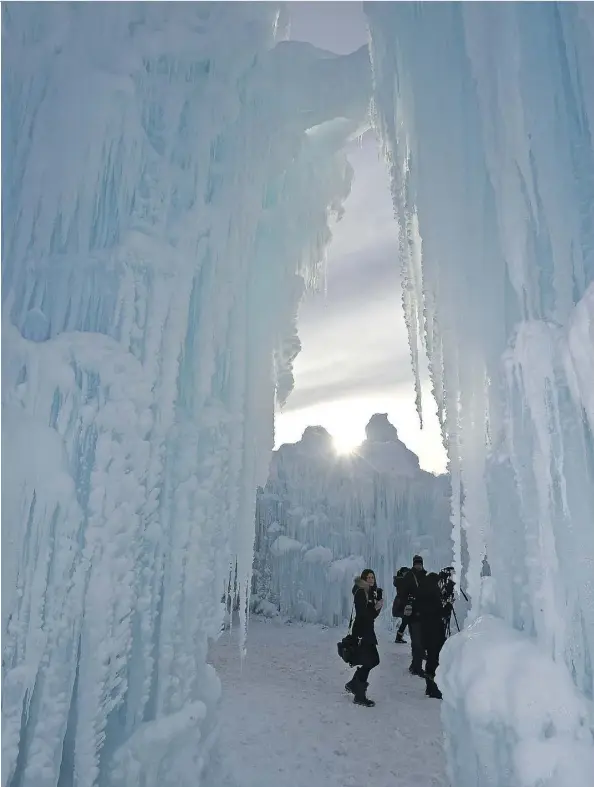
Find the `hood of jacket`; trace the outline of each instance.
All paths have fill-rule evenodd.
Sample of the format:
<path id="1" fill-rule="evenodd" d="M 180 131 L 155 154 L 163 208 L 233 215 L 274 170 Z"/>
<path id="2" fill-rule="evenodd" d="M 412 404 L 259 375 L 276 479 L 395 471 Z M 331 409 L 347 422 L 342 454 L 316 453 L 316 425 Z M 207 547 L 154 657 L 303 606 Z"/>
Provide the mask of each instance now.
<path id="1" fill-rule="evenodd" d="M 355 577 L 354 584 L 352 589 L 352 593 L 354 596 L 359 589 L 364 590 L 365 594 L 368 595 L 369 589 L 369 585 L 365 581 L 360 578 L 362 577 Z"/>

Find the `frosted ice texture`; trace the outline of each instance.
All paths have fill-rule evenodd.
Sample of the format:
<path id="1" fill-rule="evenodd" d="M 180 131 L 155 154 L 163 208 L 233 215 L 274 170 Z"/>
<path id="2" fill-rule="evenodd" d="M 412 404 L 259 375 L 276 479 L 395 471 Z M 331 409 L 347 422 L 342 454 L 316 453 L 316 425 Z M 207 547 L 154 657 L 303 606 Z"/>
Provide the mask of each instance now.
<path id="1" fill-rule="evenodd" d="M 299 443 L 281 446 L 273 455 L 269 480 L 257 497 L 253 606 L 257 611 L 332 625 L 341 625 L 351 612 L 353 578 L 366 567 L 374 568 L 379 585 L 385 590 L 386 610 L 379 623 L 389 623 L 391 602 L 394 595 L 392 580 L 399 566 L 411 564 L 414 553 L 423 554 L 428 569 L 438 570 L 451 563 L 452 547 L 449 517 L 449 484 L 447 476 L 436 477 L 419 469 L 418 457 L 398 439 L 396 430 L 384 414 L 375 414 L 367 427 L 367 438 L 353 456 L 337 456 L 330 435 L 323 427 L 308 427 Z"/>
<path id="2" fill-rule="evenodd" d="M 594 421 L 592 411 L 594 384 L 594 151 L 594 13 L 591 4 L 556 3 L 370 4 L 365 4 L 371 32 L 376 122 L 390 163 L 394 203 L 401 230 L 405 287 L 404 302 L 414 363 L 424 340 L 450 461 L 453 524 L 458 566 L 465 533 L 469 558 L 467 584 L 474 605 L 469 632 L 448 642 L 438 680 L 444 684 L 444 712 L 451 781 L 459 787 L 587 787 L 594 771 Z M 493 576 L 481 579 L 481 564 L 486 551 Z"/>
<path id="3" fill-rule="evenodd" d="M 3 6 L 2 133 L 3 284 L 2 783 L 8 787 L 194 787 L 204 783 L 216 739 L 217 677 L 206 662 L 208 638 L 218 636 L 223 618 L 221 599 L 232 556 L 237 555 L 244 618 L 253 548 L 256 486 L 265 481 L 271 447 L 273 402 L 291 387 L 296 306 L 305 282 L 312 279 L 330 236 L 327 219 L 348 194 L 351 172 L 340 151 L 365 117 L 369 99 L 369 62 L 366 49 L 342 59 L 289 41 L 273 48 L 283 24 L 273 3 L 26 3 Z"/>

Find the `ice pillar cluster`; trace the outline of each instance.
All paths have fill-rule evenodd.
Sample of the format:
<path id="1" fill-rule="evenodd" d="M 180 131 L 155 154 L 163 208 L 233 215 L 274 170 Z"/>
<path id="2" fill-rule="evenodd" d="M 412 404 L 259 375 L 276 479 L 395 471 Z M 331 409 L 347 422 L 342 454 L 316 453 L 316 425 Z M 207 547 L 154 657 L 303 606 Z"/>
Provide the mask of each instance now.
<path id="1" fill-rule="evenodd" d="M 2 8 L 2 208 L 3 212 L 2 437 L 2 786 L 15 787 L 192 787 L 206 783 L 216 732 L 218 680 L 206 661 L 208 638 L 218 636 L 224 614 L 221 600 L 231 561 L 237 556 L 245 610 L 252 559 L 256 486 L 265 482 L 272 441 L 274 396 L 285 397 L 291 386 L 295 307 L 329 240 L 328 216 L 348 194 L 351 172 L 340 150 L 368 111 L 370 84 L 367 48 L 344 59 L 282 40 L 282 17 L 273 3 L 114 3 L 12 4 Z"/>
<path id="2" fill-rule="evenodd" d="M 282 446 L 273 454 L 268 482 L 257 496 L 253 607 L 260 613 L 341 626 L 351 614 L 353 578 L 368 566 L 373 567 L 379 586 L 385 590 L 386 608 L 377 625 L 390 626 L 392 619 L 389 611 L 394 594 L 393 577 L 401 566 L 410 565 L 413 554 L 420 553 L 425 559 L 428 570 L 439 570 L 451 563 L 451 547 L 449 513 L 449 478 L 445 475 L 437 477 L 420 469 L 418 457 L 398 439 L 397 431 L 384 414 L 375 414 L 367 427 L 367 438 L 351 456 L 337 456 L 331 437 L 323 427 L 307 427 L 300 442 Z"/>
<path id="3" fill-rule="evenodd" d="M 395 208 L 401 232 L 405 309 L 414 361 L 425 344 L 450 461 L 453 523 L 458 565 L 463 531 L 470 555 L 466 579 L 473 606 L 470 630 L 447 645 L 439 678 L 445 691 L 444 715 L 451 781 L 458 787 L 588 787 L 594 771 L 594 439 L 594 13 L 590 3 L 370 3 L 365 5 L 371 31 L 376 121 L 389 162 Z M 481 563 L 486 550 L 493 575 L 480 581 Z"/>

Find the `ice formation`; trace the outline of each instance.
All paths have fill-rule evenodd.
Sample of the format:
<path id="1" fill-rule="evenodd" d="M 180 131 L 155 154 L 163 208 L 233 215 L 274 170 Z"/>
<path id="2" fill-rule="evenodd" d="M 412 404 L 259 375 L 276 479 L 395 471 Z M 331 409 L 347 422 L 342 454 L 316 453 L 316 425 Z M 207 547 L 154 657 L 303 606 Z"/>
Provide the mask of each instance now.
<path id="1" fill-rule="evenodd" d="M 234 555 L 242 593 L 246 594 L 254 539 L 255 487 L 266 479 L 274 399 L 285 400 L 292 383 L 296 304 L 330 237 L 327 219 L 348 193 L 350 170 L 340 150 L 366 119 L 370 88 L 368 52 L 339 57 L 281 39 L 284 24 L 273 3 L 12 3 L 2 7 L 3 281 L 2 784 L 6 787 L 179 787 L 204 783 L 216 737 L 217 678 L 206 662 L 207 642 L 222 626 L 221 594 Z M 441 672 L 451 780 L 459 787 L 587 787 L 594 771 L 594 396 L 594 153 L 594 14 L 590 3 L 369 3 L 375 122 L 389 160 L 401 245 L 405 311 L 416 375 L 424 340 L 450 462 L 455 563 L 464 566 L 473 608 L 469 630 L 446 645 Z M 269 549 L 297 578 L 331 563 L 337 578 L 353 571 L 352 549 L 343 530 L 326 543 L 319 524 L 295 513 Z M 372 474 L 362 483 L 362 499 L 390 518 L 399 500 L 375 488 Z M 381 525 L 373 549 L 386 546 L 388 529 Z M 305 488 L 320 491 L 312 462 Z M 493 575 L 480 577 L 485 553 Z"/>
<path id="2" fill-rule="evenodd" d="M 287 397 L 295 348 L 294 313 L 305 281 L 312 278 L 329 239 L 328 218 L 348 193 L 351 172 L 340 150 L 365 120 L 371 87 L 367 48 L 341 59 L 308 46 L 282 41 L 282 19 L 273 3 L 119 3 L 11 4 L 2 8 L 3 211 L 2 748 L 2 787 L 192 787 L 205 783 L 216 737 L 217 678 L 206 660 L 208 639 L 221 631 L 223 586 L 235 554 L 245 607 L 252 560 L 256 487 L 265 481 L 271 446 L 274 396 Z"/>
<path id="3" fill-rule="evenodd" d="M 395 209 L 401 230 L 405 288 L 404 302 L 414 362 L 424 339 L 450 461 L 453 524 L 459 566 L 463 532 L 468 546 L 468 587 L 473 605 L 470 629 L 447 644 L 438 680 L 444 685 L 444 718 L 452 785 L 467 787 L 588 787 L 594 771 L 594 415 L 594 10 L 592 4 L 572 3 L 365 4 L 371 34 L 375 117 L 391 168 Z M 481 563 L 486 552 L 493 576 L 481 578 Z"/>
<path id="4" fill-rule="evenodd" d="M 413 554 L 420 553 L 426 558 L 427 566 L 437 571 L 450 563 L 452 555 L 449 516 L 449 480 L 447 476 L 436 477 L 419 469 L 418 459 L 398 438 L 397 431 L 384 414 L 375 414 L 366 429 L 367 438 L 352 456 L 336 455 L 331 437 L 323 427 L 308 427 L 298 443 L 281 446 L 273 455 L 268 483 L 259 492 L 257 500 L 253 608 L 260 612 L 337 625 L 348 619 L 352 605 L 353 577 L 368 565 L 375 570 L 378 582 L 386 593 L 386 611 L 380 622 L 390 622 L 389 608 L 394 594 L 392 579 L 400 565 L 410 565 Z"/>

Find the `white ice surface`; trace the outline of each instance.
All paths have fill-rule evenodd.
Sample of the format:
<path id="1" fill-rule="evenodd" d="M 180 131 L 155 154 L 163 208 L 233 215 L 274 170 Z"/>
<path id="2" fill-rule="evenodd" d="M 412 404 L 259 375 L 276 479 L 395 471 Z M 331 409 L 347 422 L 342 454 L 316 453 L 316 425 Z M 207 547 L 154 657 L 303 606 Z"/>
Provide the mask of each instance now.
<path id="1" fill-rule="evenodd" d="M 594 770 L 594 743 L 590 726 L 592 706 L 577 690 L 563 665 L 552 660 L 544 649 L 539 649 L 532 638 L 508 628 L 501 619 L 488 614 L 478 618 L 458 636 L 450 639 L 441 654 L 437 680 L 444 693 L 443 728 L 463 726 L 456 736 L 447 737 L 446 746 L 449 761 L 457 764 L 450 783 L 458 784 L 461 776 L 464 783 L 485 787 L 540 787 L 547 784 L 556 787 L 591 787 Z M 485 607 L 492 598 L 492 578 L 482 582 Z M 482 750 L 480 759 L 468 755 L 469 750 Z M 497 742 L 493 745 L 486 745 L 490 739 Z"/>
<path id="2" fill-rule="evenodd" d="M 407 670 L 410 657 L 410 647 L 394 645 L 387 633 L 380 640 L 381 665 L 371 673 L 368 693 L 378 704 L 372 709 L 357 707 L 344 691 L 344 684 L 352 674 L 336 653 L 337 630 L 306 624 L 289 625 L 252 617 L 248 633 L 247 654 L 241 671 L 234 632 L 226 633 L 211 650 L 211 659 L 224 684 L 221 717 L 223 746 L 238 787 L 447 787 L 438 702 L 424 696 L 424 682 L 410 676 Z"/>

